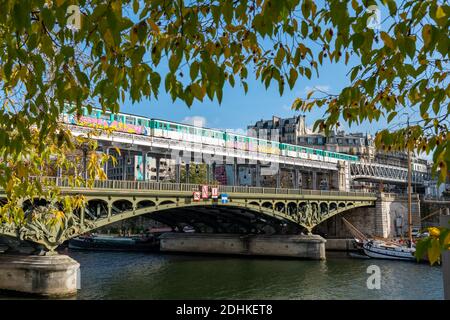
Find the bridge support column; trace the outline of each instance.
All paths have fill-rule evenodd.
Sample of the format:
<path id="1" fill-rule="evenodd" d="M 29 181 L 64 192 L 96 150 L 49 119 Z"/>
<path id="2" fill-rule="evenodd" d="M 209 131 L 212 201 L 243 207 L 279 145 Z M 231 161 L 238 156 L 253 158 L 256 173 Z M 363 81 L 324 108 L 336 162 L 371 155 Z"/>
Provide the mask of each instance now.
<path id="1" fill-rule="evenodd" d="M 293 186 L 295 189 L 299 189 L 299 173 L 298 169 L 294 169 L 293 172 Z"/>
<path id="2" fill-rule="evenodd" d="M 79 263 L 66 255 L 58 255 L 60 254 L 46 256 L 28 255 L 20 255 L 0 254 L 0 290 L 4 290 L 49 297 L 60 297 L 76 295 L 79 284 Z"/>
<path id="3" fill-rule="evenodd" d="M 256 187 L 261 187 L 261 166 L 259 162 L 258 162 L 255 167 L 255 183 Z"/>
<path id="4" fill-rule="evenodd" d="M 186 172 L 186 183 L 189 184 L 190 182 L 190 164 L 188 163 L 187 162 L 185 166 Z"/>
<path id="5" fill-rule="evenodd" d="M 276 175 L 276 188 L 280 188 L 281 186 L 281 168 L 279 167 L 277 172 Z"/>
<path id="6" fill-rule="evenodd" d="M 211 165 L 211 177 L 212 181 L 216 181 L 216 162 L 213 162 Z"/>
<path id="7" fill-rule="evenodd" d="M 185 233 L 166 233 L 160 237 L 161 241 L 161 251 L 170 252 L 187 252 L 240 255 L 253 256 L 277 256 L 303 259 L 322 260 L 326 260 L 325 247 L 326 240 L 317 235 L 254 235 L 232 234 Z"/>
<path id="8" fill-rule="evenodd" d="M 126 155 L 123 155 L 122 158 L 123 163 L 122 164 L 122 171 L 123 169 L 122 176 L 122 180 L 124 180 L 125 182 L 127 175 L 127 169 L 126 165 L 128 160 L 127 159 Z"/>
<path id="9" fill-rule="evenodd" d="M 177 163 L 176 165 L 175 163 L 175 179 L 176 183 L 180 183 L 181 175 L 181 164 Z"/>
<path id="10" fill-rule="evenodd" d="M 142 157 L 143 173 L 143 181 L 146 181 L 147 179 L 147 153 L 148 152 L 144 151 L 142 153 Z"/>
<path id="11" fill-rule="evenodd" d="M 312 188 L 313 190 L 317 190 L 318 189 L 317 180 L 317 173 L 316 171 L 312 171 Z"/>
<path id="12" fill-rule="evenodd" d="M 206 176 L 207 184 L 209 185 L 211 182 L 211 176 L 210 167 L 209 163 L 204 164 L 206 165 Z"/>
<path id="13" fill-rule="evenodd" d="M 233 184 L 234 186 L 238 186 L 239 185 L 239 181 L 238 170 L 237 158 L 234 158 L 233 169 Z"/>
<path id="14" fill-rule="evenodd" d="M 156 181 L 159 182 L 160 180 L 160 157 L 155 157 L 156 167 Z"/>

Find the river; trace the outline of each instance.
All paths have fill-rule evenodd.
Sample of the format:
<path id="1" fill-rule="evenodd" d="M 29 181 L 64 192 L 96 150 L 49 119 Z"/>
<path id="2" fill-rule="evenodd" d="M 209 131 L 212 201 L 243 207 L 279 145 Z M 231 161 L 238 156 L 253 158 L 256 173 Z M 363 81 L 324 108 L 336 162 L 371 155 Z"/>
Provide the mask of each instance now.
<path id="1" fill-rule="evenodd" d="M 326 261 L 315 261 L 257 258 L 245 258 L 222 256 L 199 256 L 143 253 L 70 251 L 67 253 L 81 263 L 81 289 L 77 295 L 77 299 L 443 299 L 443 293 L 441 268 L 409 262 L 348 258 L 345 254 L 329 253 Z M 371 265 L 377 265 L 381 272 L 381 288 L 369 290 L 366 283 L 369 276 L 366 268 Z"/>

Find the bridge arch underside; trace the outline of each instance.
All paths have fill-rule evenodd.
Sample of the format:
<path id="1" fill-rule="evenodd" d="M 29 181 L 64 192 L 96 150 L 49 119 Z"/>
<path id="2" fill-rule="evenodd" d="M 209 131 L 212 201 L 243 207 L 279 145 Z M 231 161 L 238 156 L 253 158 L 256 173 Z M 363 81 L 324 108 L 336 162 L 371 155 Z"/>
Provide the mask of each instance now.
<path id="1" fill-rule="evenodd" d="M 289 200 L 273 199 L 232 199 L 227 205 L 211 199 L 195 202 L 186 198 L 155 198 L 141 199 L 137 198 L 97 199 L 90 199 L 85 210 L 84 219 L 87 227 L 84 231 L 107 226 L 114 223 L 142 215 L 146 215 L 155 220 L 182 231 L 185 226 L 190 226 L 197 232 L 232 233 L 297 234 L 303 231 L 310 232 L 317 225 L 335 215 L 354 208 L 373 205 L 373 202 L 361 200 L 357 201 L 351 200 L 330 201 L 293 199 Z"/>
<path id="2" fill-rule="evenodd" d="M 144 215 L 181 231 L 188 225 L 198 232 L 229 233 L 267 234 L 297 234 L 301 232 L 311 232 L 313 228 L 332 217 L 355 208 L 374 206 L 374 200 L 316 200 L 269 198 L 256 199 L 232 198 L 226 205 L 211 199 L 193 202 L 191 198 L 183 197 L 138 197 L 116 196 L 86 196 L 87 202 L 85 209 L 74 212 L 81 226 L 67 238 L 70 238 L 121 221 Z M 37 206 L 46 206 L 45 200 L 36 199 L 33 203 L 29 202 L 24 203 L 27 212 Z"/>

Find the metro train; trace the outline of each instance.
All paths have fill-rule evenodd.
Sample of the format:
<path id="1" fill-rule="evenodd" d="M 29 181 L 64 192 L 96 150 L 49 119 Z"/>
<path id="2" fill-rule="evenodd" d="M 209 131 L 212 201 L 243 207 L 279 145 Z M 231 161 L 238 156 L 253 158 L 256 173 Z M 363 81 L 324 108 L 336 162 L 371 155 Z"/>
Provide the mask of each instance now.
<path id="1" fill-rule="evenodd" d="M 251 151 L 305 159 L 316 160 L 327 162 L 336 163 L 340 160 L 347 161 L 359 161 L 357 156 L 311 148 L 252 137 L 215 129 L 210 129 L 163 120 L 144 117 L 123 113 L 114 114 L 108 111 L 104 112 L 101 109 L 93 108 L 90 113 L 87 108 L 83 107 L 83 114 L 79 116 L 67 113 L 63 113 L 63 122 L 70 124 L 88 127 L 103 128 L 112 128 L 116 131 L 183 141 L 194 142 L 210 145 L 238 149 L 236 150 Z"/>

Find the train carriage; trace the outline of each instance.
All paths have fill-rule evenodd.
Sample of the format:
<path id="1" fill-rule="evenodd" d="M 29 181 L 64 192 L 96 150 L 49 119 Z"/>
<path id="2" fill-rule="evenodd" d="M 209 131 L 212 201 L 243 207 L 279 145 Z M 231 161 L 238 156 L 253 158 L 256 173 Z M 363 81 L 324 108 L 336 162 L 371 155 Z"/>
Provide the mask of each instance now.
<path id="1" fill-rule="evenodd" d="M 358 157 L 352 155 L 311 148 L 303 146 L 281 143 L 233 133 L 214 129 L 210 129 L 192 126 L 174 122 L 132 115 L 124 113 L 113 114 L 109 111 L 103 112 L 101 109 L 93 108 L 90 113 L 84 106 L 82 116 L 76 116 L 72 114 L 64 113 L 62 117 L 63 122 L 84 126 L 100 128 L 113 128 L 118 131 L 122 132 L 159 137 L 181 141 L 195 142 L 208 145 L 224 147 L 240 150 L 279 155 L 290 157 L 335 163 L 339 161 L 358 161 Z M 415 169 L 419 171 L 424 170 L 420 165 Z"/>

